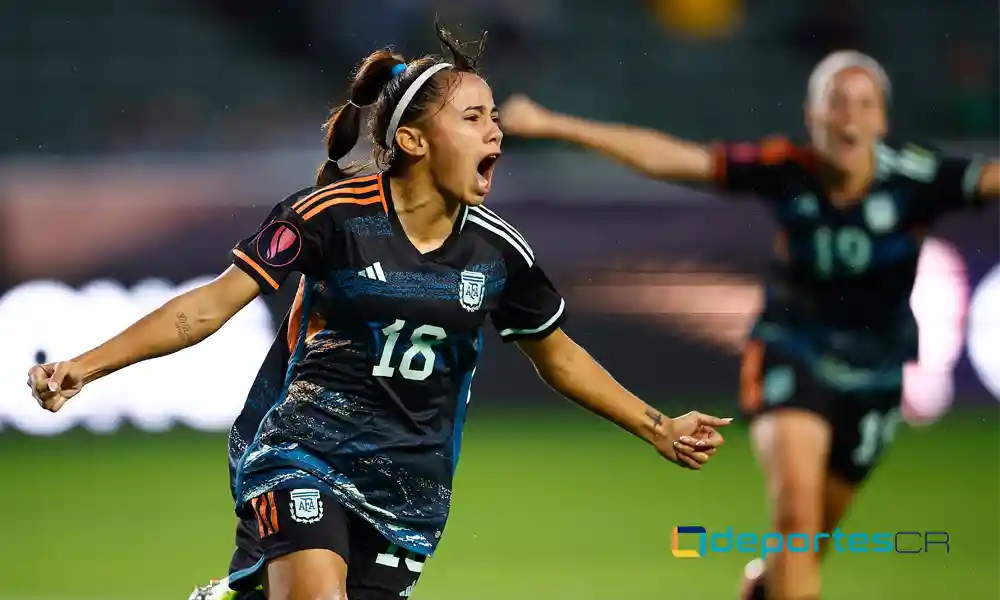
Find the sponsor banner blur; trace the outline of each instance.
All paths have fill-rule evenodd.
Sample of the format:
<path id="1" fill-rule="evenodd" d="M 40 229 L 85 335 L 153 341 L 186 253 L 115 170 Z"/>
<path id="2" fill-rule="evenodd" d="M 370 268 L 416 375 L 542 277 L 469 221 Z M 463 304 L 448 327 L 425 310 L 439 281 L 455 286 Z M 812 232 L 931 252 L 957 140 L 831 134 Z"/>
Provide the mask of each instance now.
<path id="1" fill-rule="evenodd" d="M 32 398 L 26 385 L 27 369 L 32 363 L 70 358 L 106 340 L 170 298 L 207 281 L 207 277 L 175 286 L 161 280 L 146 280 L 128 289 L 112 281 L 94 281 L 78 289 L 53 281 L 32 281 L 16 287 L 0 299 L 0 428 L 8 426 L 33 434 L 56 434 L 80 425 L 97 432 L 113 431 L 126 420 L 146 431 L 161 431 L 179 423 L 199 430 L 226 430 L 240 409 L 274 335 L 275 327 L 270 313 L 261 300 L 254 301 L 205 342 L 181 352 L 130 367 L 88 386 L 83 395 L 55 414 L 42 410 Z"/>
<path id="2" fill-rule="evenodd" d="M 98 432 L 110 432 L 126 421 L 146 431 L 161 431 L 178 424 L 207 431 L 225 431 L 238 413 L 275 333 L 276 315 L 259 298 L 203 343 L 174 355 L 133 366 L 89 386 L 83 396 L 55 415 L 38 408 L 25 384 L 27 369 L 34 363 L 72 357 L 107 339 L 173 296 L 208 280 L 207 276 L 175 286 L 163 280 L 144 280 L 129 288 L 105 279 L 76 288 L 46 279 L 19 284 L 0 299 L 0 426 L 48 436 L 79 426 Z M 689 359 L 678 339 L 685 338 L 720 355 L 736 356 L 760 299 L 759 284 L 752 277 L 705 273 L 615 274 L 612 280 L 573 284 L 567 291 L 578 312 L 591 318 L 575 328 L 586 332 L 586 343 L 614 353 L 620 362 L 638 362 L 654 343 L 659 356 L 667 360 L 669 380 L 641 381 L 640 386 L 663 393 L 680 384 L 673 379 L 690 369 L 699 374 L 701 394 L 718 393 L 720 375 L 735 375 L 735 361 L 724 367 L 708 356 Z M 921 363 L 906 368 L 905 410 L 911 423 L 934 421 L 949 409 L 955 394 L 954 370 L 964 348 L 979 383 L 1000 399 L 1000 266 L 994 268 L 971 293 L 960 257 L 949 245 L 933 239 L 926 246 L 912 303 L 921 325 Z M 595 319 L 614 314 L 629 314 L 640 319 L 631 325 L 637 329 L 657 325 L 646 339 L 633 339 L 635 331 L 618 327 L 602 337 L 588 332 Z M 503 370 L 513 366 L 509 355 L 484 372 L 491 385 L 482 387 L 510 398 L 514 391 L 498 389 Z M 721 387 L 736 387 L 729 376 Z"/>

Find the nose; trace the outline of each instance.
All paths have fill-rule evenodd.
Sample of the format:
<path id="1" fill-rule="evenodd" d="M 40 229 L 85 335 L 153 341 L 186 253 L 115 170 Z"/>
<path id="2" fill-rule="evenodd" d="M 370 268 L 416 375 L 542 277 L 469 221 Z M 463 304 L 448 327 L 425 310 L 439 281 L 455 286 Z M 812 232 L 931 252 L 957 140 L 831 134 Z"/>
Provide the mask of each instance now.
<path id="1" fill-rule="evenodd" d="M 494 143 L 499 146 L 501 144 L 503 137 L 503 133 L 499 125 L 496 121 L 490 120 L 490 127 L 487 138 L 487 143 Z"/>
<path id="2" fill-rule="evenodd" d="M 848 102 L 845 107 L 844 114 L 845 121 L 850 124 L 856 123 L 864 112 L 864 106 L 859 102 Z"/>

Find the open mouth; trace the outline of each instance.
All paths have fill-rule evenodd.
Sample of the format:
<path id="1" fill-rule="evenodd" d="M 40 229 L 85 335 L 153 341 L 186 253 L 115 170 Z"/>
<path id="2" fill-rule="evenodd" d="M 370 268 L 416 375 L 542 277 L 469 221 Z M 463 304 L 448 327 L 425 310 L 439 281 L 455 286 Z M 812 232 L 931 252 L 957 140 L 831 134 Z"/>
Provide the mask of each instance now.
<path id="1" fill-rule="evenodd" d="M 500 152 L 496 152 L 488 155 L 481 160 L 477 166 L 478 180 L 481 187 L 486 191 L 488 191 L 491 183 L 494 167 L 500 156 Z"/>
<path id="2" fill-rule="evenodd" d="M 848 148 L 854 148 L 860 141 L 860 135 L 855 129 L 849 129 L 840 133 L 839 138 L 842 145 Z"/>

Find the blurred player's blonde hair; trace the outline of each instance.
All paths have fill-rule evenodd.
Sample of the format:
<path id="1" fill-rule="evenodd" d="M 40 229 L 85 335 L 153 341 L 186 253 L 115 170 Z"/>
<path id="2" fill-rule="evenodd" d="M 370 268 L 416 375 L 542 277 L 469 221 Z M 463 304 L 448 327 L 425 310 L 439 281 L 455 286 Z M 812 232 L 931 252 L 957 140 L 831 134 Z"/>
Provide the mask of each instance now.
<path id="1" fill-rule="evenodd" d="M 826 93 L 831 82 L 836 75 L 844 70 L 857 68 L 868 72 L 881 89 L 887 102 L 890 96 L 891 83 L 885 70 L 880 63 L 869 55 L 853 50 L 843 50 L 831 53 L 815 66 L 808 80 L 807 95 L 807 105 L 811 108 L 815 108 Z"/>

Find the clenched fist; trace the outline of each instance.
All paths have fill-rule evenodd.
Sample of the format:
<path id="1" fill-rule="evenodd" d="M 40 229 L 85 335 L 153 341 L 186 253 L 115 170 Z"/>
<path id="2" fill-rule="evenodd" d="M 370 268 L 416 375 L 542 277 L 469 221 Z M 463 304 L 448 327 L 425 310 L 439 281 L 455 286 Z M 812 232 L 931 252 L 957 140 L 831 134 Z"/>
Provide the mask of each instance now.
<path id="1" fill-rule="evenodd" d="M 85 374 L 79 364 L 71 361 L 64 361 L 33 366 L 29 371 L 27 385 L 32 388 L 33 396 L 41 407 L 52 412 L 56 412 L 61 409 L 66 402 L 80 392 L 84 384 Z"/>

